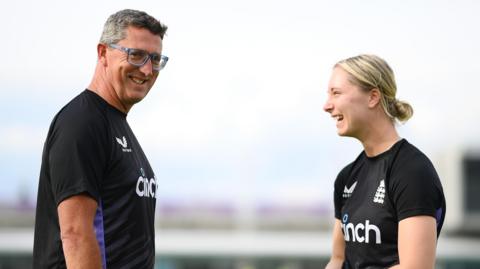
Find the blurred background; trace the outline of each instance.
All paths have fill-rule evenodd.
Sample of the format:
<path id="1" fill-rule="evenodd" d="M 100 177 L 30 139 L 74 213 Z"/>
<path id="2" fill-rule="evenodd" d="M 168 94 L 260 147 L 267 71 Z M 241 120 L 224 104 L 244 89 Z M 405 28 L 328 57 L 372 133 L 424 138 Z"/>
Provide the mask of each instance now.
<path id="1" fill-rule="evenodd" d="M 34 215 L 42 149 L 51 120 L 61 107 L 78 94 L 89 84 L 96 62 L 96 45 L 107 17 L 120 9 L 132 8 L 146 11 L 169 26 L 163 53 L 171 58 L 147 97 L 130 111 L 128 120 L 148 157 L 159 182 L 157 205 L 156 269 L 300 269 L 323 268 L 330 255 L 333 217 L 333 182 L 339 170 L 354 159 L 362 149 L 356 140 L 337 137 L 334 121 L 322 110 L 332 66 L 339 60 L 362 53 L 372 53 L 383 57 L 395 71 L 398 87 L 398 99 L 409 101 L 415 111 L 413 118 L 399 129 L 400 134 L 427 154 L 436 166 L 444 187 L 447 200 L 447 218 L 438 245 L 437 268 L 461 269 L 480 268 L 480 118 L 478 75 L 480 71 L 480 39 L 478 34 L 480 2 L 472 0 L 446 1 L 393 1 L 367 0 L 321 1 L 225 0 L 103 1 L 18 0 L 2 4 L 0 23 L 3 27 L 0 72 L 2 106 L 0 113 L 0 268 L 31 268 Z"/>

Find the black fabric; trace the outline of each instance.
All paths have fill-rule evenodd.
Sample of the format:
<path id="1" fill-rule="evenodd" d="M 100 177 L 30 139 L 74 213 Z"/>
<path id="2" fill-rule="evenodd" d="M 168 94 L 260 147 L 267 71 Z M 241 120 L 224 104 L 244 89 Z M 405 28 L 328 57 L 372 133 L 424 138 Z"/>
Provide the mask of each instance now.
<path id="1" fill-rule="evenodd" d="M 97 201 L 98 205 L 97 213 L 93 224 L 102 254 L 103 266 L 109 268 L 153 268 L 155 255 L 154 246 L 154 221 L 157 181 L 148 161 L 129 125 L 124 114 L 110 105 L 92 91 L 85 90 L 65 106 L 53 119 L 44 146 L 38 192 L 34 242 L 34 268 L 65 268 L 65 261 L 61 243 L 57 207 L 63 200 L 74 195 L 87 194 Z"/>
<path id="2" fill-rule="evenodd" d="M 344 268 L 387 268 L 399 263 L 397 246 L 398 240 L 398 222 L 409 217 L 421 215 L 428 215 L 437 219 L 437 237 L 440 233 L 445 215 L 445 200 L 440 180 L 430 160 L 420 151 L 403 138 L 386 152 L 374 157 L 367 157 L 363 151 L 355 161 L 345 167 L 339 174 L 335 182 L 334 195 L 335 217 L 341 221 L 346 245 Z"/>

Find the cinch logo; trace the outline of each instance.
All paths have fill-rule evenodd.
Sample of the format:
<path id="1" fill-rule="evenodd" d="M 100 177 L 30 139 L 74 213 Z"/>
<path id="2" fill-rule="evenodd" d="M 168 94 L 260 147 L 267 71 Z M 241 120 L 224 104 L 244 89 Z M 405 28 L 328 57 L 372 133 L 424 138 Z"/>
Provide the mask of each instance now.
<path id="1" fill-rule="evenodd" d="M 348 241 L 363 243 L 363 242 L 368 243 L 370 242 L 370 235 L 373 230 L 375 237 L 375 244 L 381 244 L 381 236 L 380 229 L 376 225 L 370 224 L 370 220 L 365 220 L 365 224 L 359 223 L 355 225 L 352 223 L 347 223 L 348 219 L 348 214 L 344 214 L 342 221 L 342 230 L 344 234 L 344 238 L 346 242 L 350 242 Z"/>
<path id="2" fill-rule="evenodd" d="M 158 186 L 155 177 L 150 179 L 150 180 L 146 177 L 143 168 L 141 168 L 141 173 L 142 175 L 138 178 L 136 186 L 136 192 L 138 196 L 142 197 L 146 197 L 157 198 L 157 192 Z"/>

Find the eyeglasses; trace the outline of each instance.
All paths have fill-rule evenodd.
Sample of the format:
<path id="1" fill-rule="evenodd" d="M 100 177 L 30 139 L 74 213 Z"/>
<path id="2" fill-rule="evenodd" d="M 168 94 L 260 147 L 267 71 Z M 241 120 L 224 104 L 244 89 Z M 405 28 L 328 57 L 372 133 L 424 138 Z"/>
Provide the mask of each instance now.
<path id="1" fill-rule="evenodd" d="M 122 46 L 115 44 L 108 44 L 109 47 L 123 51 L 127 53 L 127 61 L 131 64 L 137 67 L 141 67 L 147 63 L 150 58 L 153 70 L 158 71 L 162 70 L 166 65 L 169 59 L 167 56 L 156 53 L 148 53 L 147 51 L 139 49 L 122 47 Z"/>

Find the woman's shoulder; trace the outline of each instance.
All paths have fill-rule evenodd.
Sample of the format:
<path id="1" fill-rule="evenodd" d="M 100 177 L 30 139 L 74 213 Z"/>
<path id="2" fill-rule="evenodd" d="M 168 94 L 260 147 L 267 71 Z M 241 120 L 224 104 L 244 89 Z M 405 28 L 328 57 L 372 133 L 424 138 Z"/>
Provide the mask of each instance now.
<path id="1" fill-rule="evenodd" d="M 405 139 L 402 144 L 395 161 L 393 165 L 402 167 L 402 169 L 411 168 L 421 169 L 424 168 L 433 168 L 433 165 L 431 161 L 422 151 L 412 144 Z"/>
<path id="2" fill-rule="evenodd" d="M 434 182 L 435 185 L 440 185 L 438 175 L 434 166 L 430 159 L 420 150 L 409 142 L 405 140 L 403 145 L 399 150 L 398 154 L 393 162 L 391 169 L 391 180 L 394 182 L 398 181 L 403 183 L 401 184 L 421 184 L 429 182 Z"/>

